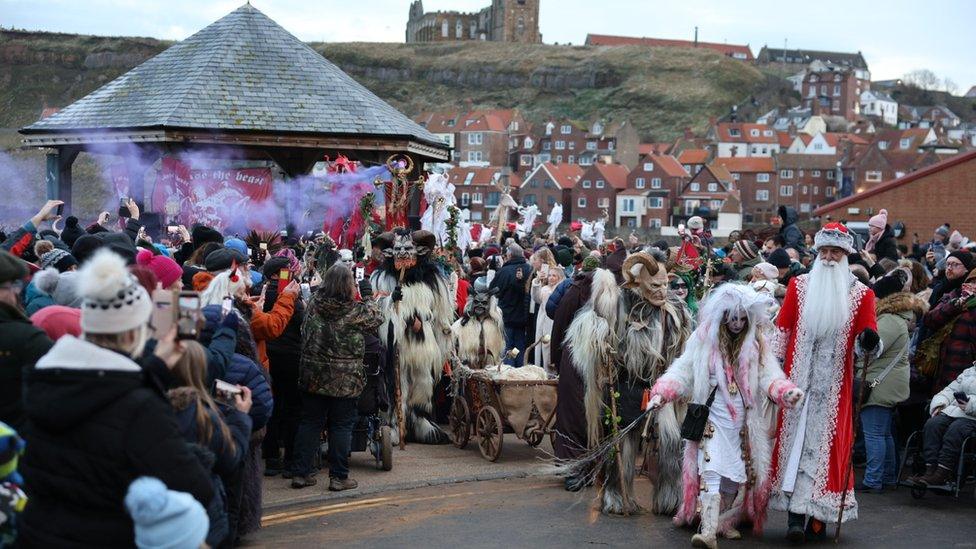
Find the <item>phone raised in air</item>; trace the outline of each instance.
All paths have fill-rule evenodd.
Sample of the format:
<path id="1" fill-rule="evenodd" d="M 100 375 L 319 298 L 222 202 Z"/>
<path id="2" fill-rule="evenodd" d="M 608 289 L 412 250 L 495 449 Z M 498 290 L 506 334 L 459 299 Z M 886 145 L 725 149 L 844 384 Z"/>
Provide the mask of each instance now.
<path id="1" fill-rule="evenodd" d="M 177 303 L 178 307 L 177 314 L 177 339 L 196 339 L 198 335 L 198 325 L 200 316 L 201 306 L 200 294 L 198 292 L 184 291 L 179 294 Z"/>
<path id="2" fill-rule="evenodd" d="M 158 340 L 165 336 L 171 329 L 175 321 L 174 298 L 174 291 L 166 290 L 160 288 L 153 291 L 152 297 L 153 303 L 153 313 L 151 319 L 151 325 L 154 338 Z"/>

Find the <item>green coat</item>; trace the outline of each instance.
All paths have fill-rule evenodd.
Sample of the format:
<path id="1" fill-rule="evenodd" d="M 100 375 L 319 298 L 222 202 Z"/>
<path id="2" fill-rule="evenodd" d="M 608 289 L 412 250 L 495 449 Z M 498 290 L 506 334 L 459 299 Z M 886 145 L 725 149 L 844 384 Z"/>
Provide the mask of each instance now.
<path id="1" fill-rule="evenodd" d="M 879 385 L 873 389 L 864 406 L 872 406 L 893 407 L 909 398 L 909 387 L 910 373 L 908 352 L 903 352 L 910 343 L 911 336 L 907 327 L 917 314 L 920 318 L 926 307 L 925 302 L 906 292 L 901 292 L 886 297 L 878 301 L 876 305 L 878 331 L 883 347 L 882 355 L 871 362 L 866 376 L 869 385 L 900 355 L 899 360 Z M 861 376 L 861 361 L 857 361 L 856 375 Z"/>
<path id="2" fill-rule="evenodd" d="M 738 280 L 744 281 L 748 281 L 751 275 L 751 272 L 754 267 L 764 260 L 758 256 L 755 258 L 735 264 Z"/>
<path id="3" fill-rule="evenodd" d="M 32 368 L 38 359 L 50 350 L 52 343 L 45 333 L 33 325 L 23 313 L 6 303 L 0 303 L 0 420 L 18 430 L 22 425 L 24 412 L 22 403 L 23 373 L 26 368 Z"/>
<path id="4" fill-rule="evenodd" d="M 317 294 L 312 299 L 302 326 L 302 350 L 299 375 L 299 389 L 317 395 L 341 398 L 358 398 L 365 386 L 365 375 L 364 356 L 365 350 L 364 333 L 375 332 L 384 320 L 378 304 L 372 299 L 361 302 L 326 299 Z"/>

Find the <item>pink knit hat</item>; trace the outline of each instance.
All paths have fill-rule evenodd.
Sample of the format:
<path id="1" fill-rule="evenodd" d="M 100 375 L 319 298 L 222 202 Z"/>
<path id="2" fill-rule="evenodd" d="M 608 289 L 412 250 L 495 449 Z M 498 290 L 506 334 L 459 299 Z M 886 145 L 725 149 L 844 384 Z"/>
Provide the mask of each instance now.
<path id="1" fill-rule="evenodd" d="M 55 341 L 61 337 L 68 334 L 78 337 L 81 335 L 80 319 L 81 313 L 80 309 L 57 305 L 51 305 L 42 308 L 33 314 L 30 319 L 33 324 L 45 332 L 51 340 Z"/>
<path id="2" fill-rule="evenodd" d="M 153 272 L 159 280 L 164 289 L 168 288 L 181 278 L 183 273 L 182 269 L 174 260 L 162 255 L 154 255 L 151 251 L 141 248 L 136 257 L 137 264 L 144 266 Z"/>
<path id="3" fill-rule="evenodd" d="M 875 216 L 871 217 L 868 223 L 870 227 L 878 228 L 879 229 L 884 230 L 888 222 L 888 213 L 886 209 L 881 209 Z"/>

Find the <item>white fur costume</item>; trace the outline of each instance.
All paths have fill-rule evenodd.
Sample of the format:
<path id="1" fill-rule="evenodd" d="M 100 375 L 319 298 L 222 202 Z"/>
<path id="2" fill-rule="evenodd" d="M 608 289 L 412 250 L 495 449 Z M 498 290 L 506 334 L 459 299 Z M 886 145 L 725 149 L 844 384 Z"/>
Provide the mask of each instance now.
<path id="1" fill-rule="evenodd" d="M 764 412 L 770 400 L 783 406 L 785 393 L 796 387 L 784 377 L 770 342 L 764 341 L 763 334 L 769 323 L 768 308 L 773 299 L 757 292 L 749 286 L 729 283 L 715 288 L 704 303 L 699 316 L 699 323 L 684 352 L 655 384 L 652 395 L 660 395 L 664 401 L 683 401 L 705 404 L 713 388 L 717 387 L 702 442 L 686 442 L 683 465 L 683 502 L 674 519 L 677 525 L 691 524 L 700 513 L 703 535 L 714 541 L 716 533 L 737 538 L 736 527 L 742 518 L 751 518 L 754 532 L 761 534 L 771 486 L 768 473 L 772 454 L 768 417 Z M 727 312 L 738 312 L 748 319 L 737 365 L 725 361 L 720 345 L 720 330 Z M 722 502 L 719 487 L 729 501 Z"/>
<path id="2" fill-rule="evenodd" d="M 497 304 L 497 299 L 492 295 L 481 295 L 489 292 L 471 291 L 465 310 L 465 317 L 455 321 L 451 328 L 459 359 L 473 369 L 482 369 L 490 365 L 500 364 L 505 347 L 504 326 L 501 311 Z M 477 300 L 487 300 L 487 314 L 479 314 L 472 310 L 474 305 Z"/>

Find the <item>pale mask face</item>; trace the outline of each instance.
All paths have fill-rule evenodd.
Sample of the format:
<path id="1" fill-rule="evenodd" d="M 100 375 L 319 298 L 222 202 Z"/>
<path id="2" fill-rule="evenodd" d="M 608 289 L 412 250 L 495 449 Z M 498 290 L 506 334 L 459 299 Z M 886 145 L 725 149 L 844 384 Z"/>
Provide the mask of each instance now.
<path id="1" fill-rule="evenodd" d="M 656 274 L 642 281 L 641 286 L 641 290 L 648 302 L 657 307 L 662 307 L 665 303 L 667 299 L 668 285 L 668 279 L 666 269 L 660 268 Z"/>
<path id="2" fill-rule="evenodd" d="M 737 335 L 745 329 L 747 322 L 747 318 L 744 312 L 736 310 L 738 311 L 730 311 L 725 314 L 725 325 L 731 333 Z"/>
<path id="3" fill-rule="evenodd" d="M 681 301 L 685 301 L 688 295 L 688 288 L 684 279 L 678 278 L 672 278 L 669 283 L 669 294 Z"/>
<path id="4" fill-rule="evenodd" d="M 339 260 L 345 265 L 352 270 L 355 265 L 355 263 L 352 251 L 347 249 L 340 249 L 339 252 Z"/>

